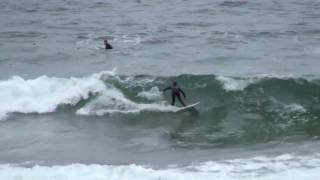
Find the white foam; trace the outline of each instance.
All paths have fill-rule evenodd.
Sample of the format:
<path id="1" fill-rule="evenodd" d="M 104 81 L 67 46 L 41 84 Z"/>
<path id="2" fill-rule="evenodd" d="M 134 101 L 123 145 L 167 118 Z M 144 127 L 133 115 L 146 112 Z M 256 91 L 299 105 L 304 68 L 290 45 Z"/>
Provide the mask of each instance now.
<path id="1" fill-rule="evenodd" d="M 291 112 L 304 113 L 307 111 L 302 105 L 295 103 L 291 103 L 293 104 L 285 105 L 284 107 L 287 112 Z"/>
<path id="2" fill-rule="evenodd" d="M 116 75 L 116 69 L 110 71 L 105 71 L 81 78 L 76 77 L 66 78 L 59 78 L 43 76 L 33 79 L 27 79 L 17 76 L 5 81 L 0 81 L 0 119 L 5 119 L 9 113 L 41 113 L 54 112 L 59 105 L 67 104 L 68 105 L 74 105 L 82 99 L 87 99 L 90 94 L 100 94 L 97 98 L 88 103 L 82 108 L 77 111 L 78 114 L 89 115 L 102 115 L 108 113 L 120 112 L 121 113 L 135 113 L 143 111 L 174 111 L 173 107 L 165 105 L 162 101 L 158 101 L 152 104 L 138 103 L 131 101 L 124 96 L 121 91 L 117 89 L 111 84 L 104 82 L 112 77 L 120 82 L 124 81 Z M 148 98 L 155 98 L 161 94 L 157 88 L 152 88 L 150 92 L 141 93 L 142 97 L 144 95 Z"/>
<path id="3" fill-rule="evenodd" d="M 162 98 L 162 94 L 158 87 L 153 87 L 148 91 L 143 91 L 139 93 L 138 94 L 137 96 L 148 99 L 149 100 L 160 100 Z"/>
<path id="4" fill-rule="evenodd" d="M 118 81 L 124 84 L 125 84 L 130 87 L 138 87 L 136 86 L 142 87 L 155 81 L 155 79 L 151 77 L 137 78 L 135 80 L 133 76 L 129 76 L 123 79 L 118 79 Z"/>
<path id="5" fill-rule="evenodd" d="M 169 112 L 173 112 L 177 109 L 175 107 L 168 105 L 163 104 L 165 103 L 156 103 L 150 104 L 140 103 L 136 103 L 128 99 L 119 91 L 115 90 L 110 90 L 109 88 L 109 90 L 103 93 L 103 94 L 93 101 L 87 104 L 83 107 L 77 111 L 77 114 L 86 115 L 100 115 L 115 113 L 122 113 L 126 114 L 133 113 L 138 113 L 144 111 L 148 111 Z"/>
<path id="6" fill-rule="evenodd" d="M 257 82 L 259 80 L 251 78 L 245 79 L 235 79 L 230 77 L 222 76 L 218 76 L 217 79 L 218 80 L 223 83 L 223 88 L 228 91 L 236 91 L 243 90 L 249 85 Z"/>
<path id="7" fill-rule="evenodd" d="M 223 88 L 228 91 L 239 91 L 243 90 L 250 85 L 256 83 L 265 79 L 275 78 L 284 80 L 295 79 L 297 83 L 303 83 L 303 81 L 298 81 L 300 80 L 296 78 L 303 78 L 303 80 L 305 80 L 309 82 L 318 82 L 316 81 L 320 78 L 317 76 L 310 76 L 299 75 L 301 76 L 286 74 L 288 75 L 274 74 L 258 74 L 253 77 L 251 76 L 243 76 L 239 78 L 236 78 L 224 76 L 217 76 L 217 80 L 221 82 L 223 84 Z"/>
<path id="8" fill-rule="evenodd" d="M 105 86 L 101 80 L 94 75 L 89 77 L 83 78 L 58 78 L 43 76 L 39 77 L 35 79 L 24 79 L 20 77 L 16 76 L 6 81 L 0 81 L 0 119 L 2 119 L 9 113 L 15 112 L 24 113 L 39 113 L 54 112 L 58 105 L 65 104 L 75 104 L 82 99 L 87 99 L 90 93 L 96 93 L 104 91 Z"/>
<path id="9" fill-rule="evenodd" d="M 284 154 L 284 155 L 273 157 L 264 157 L 266 156 L 244 159 L 240 159 L 205 162 L 182 167 L 170 165 L 166 168 L 158 170 L 143 166 L 137 165 L 114 166 L 110 165 L 100 165 L 96 164 L 90 165 L 78 164 L 74 164 L 62 166 L 35 166 L 31 168 L 20 167 L 14 165 L 4 164 L 0 166 L 0 179 L 7 180 L 69 180 L 73 179 L 82 180 L 157 180 L 183 180 L 187 179 L 198 180 L 210 180 L 214 179 L 225 180 L 238 180 L 242 179 L 251 180 L 273 180 L 277 179 L 286 180 L 315 180 L 319 179 L 320 165 L 320 156 L 316 154 L 305 156 L 297 156 L 289 154 Z"/>
<path id="10" fill-rule="evenodd" d="M 134 102 L 124 96 L 122 92 L 112 86 L 109 86 L 108 89 L 103 91 L 99 97 L 92 101 L 87 104 L 76 112 L 77 114 L 84 115 L 102 115 L 114 113 L 122 113 L 126 114 L 131 113 L 138 113 L 144 111 L 172 112 L 176 111 L 178 109 L 170 105 L 166 105 L 164 101 L 161 101 L 161 93 L 157 87 L 153 87 L 150 91 L 144 91 L 139 93 L 138 96 L 144 97 L 150 100 L 156 101 L 150 104 Z M 126 85 L 133 86 L 139 85 L 139 86 L 143 85 L 148 82 L 152 82 L 154 79 L 146 79 L 138 80 L 133 83 L 130 77 L 124 80 L 118 78 L 117 80 L 122 83 L 126 83 Z M 112 77 L 116 74 L 111 74 Z M 105 77 L 101 79 L 107 79 Z"/>

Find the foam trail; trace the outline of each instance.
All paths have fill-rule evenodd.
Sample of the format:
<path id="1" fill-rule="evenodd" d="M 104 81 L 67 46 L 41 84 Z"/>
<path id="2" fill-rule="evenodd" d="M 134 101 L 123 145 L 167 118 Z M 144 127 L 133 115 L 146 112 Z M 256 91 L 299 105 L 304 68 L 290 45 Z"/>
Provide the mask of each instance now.
<path id="1" fill-rule="evenodd" d="M 151 104 L 141 103 L 137 103 L 132 101 L 124 96 L 122 92 L 111 85 L 107 87 L 109 88 L 103 91 L 99 97 L 85 105 L 85 106 L 79 109 L 76 113 L 82 115 L 98 115 L 100 116 L 105 114 L 118 113 L 126 113 L 124 114 L 133 113 L 138 113 L 144 111 L 172 112 L 176 111 L 178 108 L 170 105 L 166 105 L 164 101 L 159 101 L 162 96 L 158 88 L 156 87 L 151 88 L 151 90 L 147 92 L 145 91 L 140 92 L 137 96 L 141 96 L 150 100 L 155 100 L 155 102 Z M 110 74 L 115 77 L 116 77 L 117 81 L 131 85 L 135 83 L 142 83 L 142 84 L 153 81 L 153 79 L 145 79 L 140 82 L 132 82 L 128 83 L 129 80 L 123 80 L 118 77 L 114 76 L 114 74 Z M 109 77 L 104 76 L 100 77 L 102 79 L 107 80 Z"/>
<path id="2" fill-rule="evenodd" d="M 172 112 L 176 111 L 177 108 L 172 106 L 165 105 L 164 102 L 150 104 L 140 103 L 136 103 L 126 98 L 121 92 L 116 89 L 108 89 L 108 91 L 104 91 L 103 94 L 93 101 L 87 104 L 76 112 L 77 114 L 86 115 L 101 115 L 113 113 L 126 113 L 124 114 L 133 113 L 138 113 L 142 111 L 149 111 Z"/>

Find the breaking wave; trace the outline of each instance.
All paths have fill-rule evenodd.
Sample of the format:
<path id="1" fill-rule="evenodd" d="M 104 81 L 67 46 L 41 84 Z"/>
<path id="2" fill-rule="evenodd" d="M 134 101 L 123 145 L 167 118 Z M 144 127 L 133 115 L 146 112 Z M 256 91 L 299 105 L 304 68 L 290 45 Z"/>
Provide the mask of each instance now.
<path id="1" fill-rule="evenodd" d="M 124 76 L 118 75 L 113 71 L 105 71 L 85 77 L 60 78 L 43 76 L 33 79 L 26 79 L 16 76 L 4 81 L 0 81 L 0 119 L 10 119 L 10 113 L 46 113 L 58 111 L 70 111 L 76 114 L 89 116 L 116 115 L 129 115 L 140 120 L 142 124 L 151 118 L 155 121 L 161 121 L 165 118 L 174 121 L 189 121 L 181 128 L 171 135 L 179 146 L 183 147 L 188 146 L 221 147 L 266 142 L 277 140 L 289 140 L 294 137 L 318 137 L 320 133 L 320 98 L 320 81 L 316 78 L 304 78 L 265 76 L 261 77 L 227 77 L 211 75 L 182 75 L 175 77 L 157 77 L 144 75 L 134 76 Z M 200 101 L 201 103 L 196 108 L 198 112 L 190 115 L 171 113 L 177 111 L 177 107 L 169 105 L 170 95 L 162 92 L 162 88 L 168 86 L 174 78 L 178 82 L 187 95 L 186 101 L 190 103 Z"/>

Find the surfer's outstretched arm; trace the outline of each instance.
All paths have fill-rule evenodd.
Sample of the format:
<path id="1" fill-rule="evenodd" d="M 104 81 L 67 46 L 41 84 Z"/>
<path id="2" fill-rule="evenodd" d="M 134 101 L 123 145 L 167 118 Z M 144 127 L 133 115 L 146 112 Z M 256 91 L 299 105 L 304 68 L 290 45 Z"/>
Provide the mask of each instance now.
<path id="1" fill-rule="evenodd" d="M 186 96 L 184 92 L 180 87 L 179 90 L 183 95 L 185 99 L 186 97 Z"/>
<path id="2" fill-rule="evenodd" d="M 162 91 L 165 92 L 167 90 L 172 89 L 170 86 L 168 87 L 163 89 Z"/>

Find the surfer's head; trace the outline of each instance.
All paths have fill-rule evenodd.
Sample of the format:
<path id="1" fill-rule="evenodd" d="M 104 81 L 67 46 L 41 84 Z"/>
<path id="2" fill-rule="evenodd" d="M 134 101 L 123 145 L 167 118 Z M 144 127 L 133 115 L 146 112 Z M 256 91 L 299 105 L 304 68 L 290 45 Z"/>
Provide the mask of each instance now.
<path id="1" fill-rule="evenodd" d="M 104 43 L 105 45 L 108 44 L 108 40 L 104 40 Z"/>
<path id="2" fill-rule="evenodd" d="M 172 85 L 175 86 L 179 85 L 178 84 L 175 80 L 173 82 L 172 80 Z"/>

